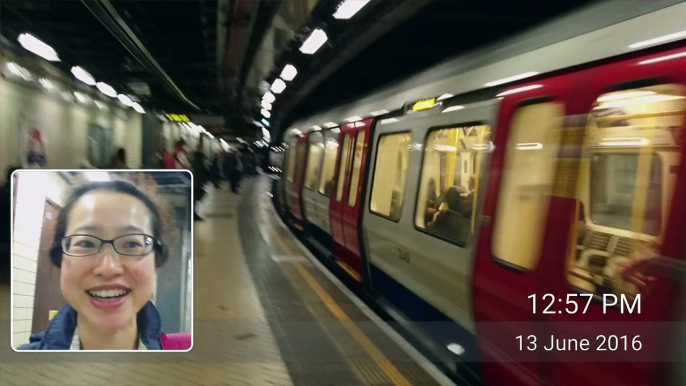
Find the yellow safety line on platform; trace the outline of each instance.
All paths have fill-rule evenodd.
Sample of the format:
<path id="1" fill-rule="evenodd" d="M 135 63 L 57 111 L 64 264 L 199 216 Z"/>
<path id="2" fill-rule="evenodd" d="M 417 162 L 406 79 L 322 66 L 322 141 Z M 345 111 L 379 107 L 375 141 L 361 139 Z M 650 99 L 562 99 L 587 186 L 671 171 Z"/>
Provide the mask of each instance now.
<path id="1" fill-rule="evenodd" d="M 321 287 L 310 273 L 300 264 L 296 262 L 295 267 L 304 280 L 317 295 L 329 310 L 342 324 L 350 334 L 370 356 L 376 364 L 388 377 L 392 381 L 394 385 L 410 386 L 411 384 L 400 372 L 373 343 L 356 325 L 325 290 Z"/>
<path id="2" fill-rule="evenodd" d="M 357 281 L 362 281 L 362 277 L 346 264 L 340 260 L 336 260 L 336 263 L 347 273 Z"/>

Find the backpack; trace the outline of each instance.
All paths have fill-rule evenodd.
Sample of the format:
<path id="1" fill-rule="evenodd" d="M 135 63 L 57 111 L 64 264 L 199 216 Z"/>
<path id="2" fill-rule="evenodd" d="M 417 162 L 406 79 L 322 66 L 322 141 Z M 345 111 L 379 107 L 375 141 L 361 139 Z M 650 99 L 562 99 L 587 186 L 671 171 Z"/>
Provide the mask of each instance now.
<path id="1" fill-rule="evenodd" d="M 163 350 L 169 350 L 188 351 L 192 348 L 192 343 L 191 334 L 187 333 L 175 333 L 173 334 L 162 334 L 160 337 L 160 342 Z"/>

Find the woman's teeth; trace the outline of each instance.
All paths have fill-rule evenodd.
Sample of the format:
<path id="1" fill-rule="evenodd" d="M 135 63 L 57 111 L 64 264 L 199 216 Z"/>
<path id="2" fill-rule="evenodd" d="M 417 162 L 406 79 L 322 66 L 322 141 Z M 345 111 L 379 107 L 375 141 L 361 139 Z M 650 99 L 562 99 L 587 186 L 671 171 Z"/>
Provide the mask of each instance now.
<path id="1" fill-rule="evenodd" d="M 117 289 L 115 290 L 93 291 L 87 291 L 89 295 L 96 297 L 103 298 L 113 298 L 120 297 L 124 295 L 128 294 L 129 290 Z"/>

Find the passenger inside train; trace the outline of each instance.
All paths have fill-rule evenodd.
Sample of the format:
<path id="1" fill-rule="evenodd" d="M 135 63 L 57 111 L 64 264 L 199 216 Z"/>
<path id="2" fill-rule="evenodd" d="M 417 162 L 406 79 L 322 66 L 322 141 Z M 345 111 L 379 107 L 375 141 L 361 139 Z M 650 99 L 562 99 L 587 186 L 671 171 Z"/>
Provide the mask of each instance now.
<path id="1" fill-rule="evenodd" d="M 629 268 L 636 262 L 656 254 L 669 210 L 669 198 L 674 188 L 674 172 L 678 162 L 679 150 L 676 146 L 682 137 L 683 111 L 686 106 L 686 99 L 683 86 L 667 84 L 604 94 L 598 98 L 587 128 L 587 141 L 584 146 L 584 156 L 581 166 L 578 190 L 579 210 L 588 212 L 579 214 L 580 218 L 588 218 L 579 234 L 578 257 L 569 272 L 570 282 L 579 289 L 597 294 L 610 293 L 634 296 L 641 292 L 636 282 L 646 291 L 650 278 L 640 278 L 641 272 Z"/>

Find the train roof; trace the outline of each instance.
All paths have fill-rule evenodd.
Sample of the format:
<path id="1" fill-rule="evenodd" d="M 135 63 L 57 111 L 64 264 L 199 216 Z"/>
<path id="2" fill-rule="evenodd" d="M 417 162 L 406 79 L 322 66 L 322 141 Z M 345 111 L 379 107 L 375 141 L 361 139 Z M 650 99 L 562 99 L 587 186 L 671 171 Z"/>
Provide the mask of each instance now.
<path id="1" fill-rule="evenodd" d="M 401 109 L 406 103 L 447 94 L 458 95 L 486 88 L 488 83 L 527 73 L 543 74 L 636 51 L 648 46 L 631 47 L 635 44 L 671 34 L 682 33 L 678 38 L 686 38 L 686 0 L 610 0 L 592 5 L 500 42 L 444 62 L 351 102 L 297 121 L 288 130 L 311 131 L 314 126 L 325 127 L 326 123 L 332 122 L 338 124 Z"/>

